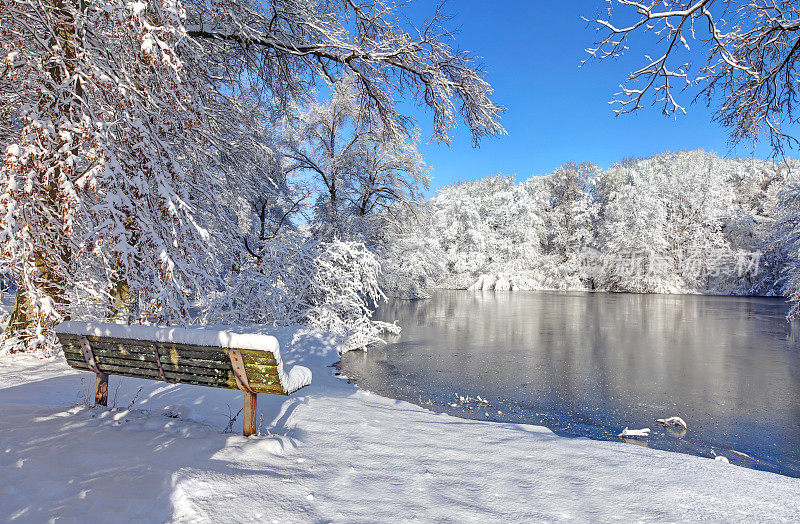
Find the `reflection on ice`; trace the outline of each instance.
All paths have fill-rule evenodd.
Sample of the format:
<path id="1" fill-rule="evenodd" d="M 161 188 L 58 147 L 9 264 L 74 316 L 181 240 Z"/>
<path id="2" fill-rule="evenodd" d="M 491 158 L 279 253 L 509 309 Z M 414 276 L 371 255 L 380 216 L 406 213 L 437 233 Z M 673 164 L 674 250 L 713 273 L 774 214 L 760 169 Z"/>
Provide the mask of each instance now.
<path id="1" fill-rule="evenodd" d="M 466 417 L 543 424 L 559 433 L 614 440 L 623 427 L 644 428 L 666 414 L 680 414 L 690 428 L 656 426 L 646 440 L 653 447 L 682 451 L 711 457 L 724 452 L 735 463 L 800 477 L 800 358 L 795 327 L 786 322 L 787 307 L 782 300 L 765 298 L 612 294 L 454 291 L 436 293 L 430 301 L 391 301 L 379 309 L 380 320 L 398 321 L 404 332 L 389 345 L 343 356 L 344 372 L 364 388 Z M 487 406 L 474 404 L 452 407 L 454 395 L 485 399 Z"/>

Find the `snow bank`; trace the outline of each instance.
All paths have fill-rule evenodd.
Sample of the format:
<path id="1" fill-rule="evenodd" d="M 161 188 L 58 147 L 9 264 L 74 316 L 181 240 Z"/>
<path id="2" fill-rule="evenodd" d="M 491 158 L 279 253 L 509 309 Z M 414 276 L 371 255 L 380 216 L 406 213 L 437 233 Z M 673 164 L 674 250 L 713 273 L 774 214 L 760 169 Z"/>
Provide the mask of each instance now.
<path id="1" fill-rule="evenodd" d="M 224 330 L 172 327 L 164 327 L 76 321 L 67 321 L 59 324 L 55 329 L 57 333 L 110 337 L 151 342 L 170 343 L 212 347 L 224 349 L 238 349 L 271 352 L 276 360 L 279 377 L 284 391 L 290 394 L 311 383 L 313 373 L 307 368 L 298 365 L 285 373 L 278 342 L 274 336 L 255 333 L 240 333 Z"/>
<path id="2" fill-rule="evenodd" d="M 109 400 L 116 408 L 69 407 L 93 385 L 92 375 L 71 370 L 62 362 L 27 357 L 0 357 L 0 521 L 23 522 L 65 521 L 172 522 L 256 521 L 303 522 L 387 522 L 682 521 L 794 521 L 800 512 L 800 480 L 743 468 L 715 460 L 617 443 L 560 437 L 542 427 L 461 419 L 364 392 L 334 375 L 330 366 L 339 358 L 335 346 L 325 338 L 305 337 L 292 346 L 293 333 L 275 331 L 286 360 L 303 364 L 315 371 L 315 382 L 294 397 L 259 395 L 259 407 L 264 418 L 260 437 L 240 437 L 240 419 L 230 435 L 221 433 L 241 402 L 241 392 L 112 376 Z"/>

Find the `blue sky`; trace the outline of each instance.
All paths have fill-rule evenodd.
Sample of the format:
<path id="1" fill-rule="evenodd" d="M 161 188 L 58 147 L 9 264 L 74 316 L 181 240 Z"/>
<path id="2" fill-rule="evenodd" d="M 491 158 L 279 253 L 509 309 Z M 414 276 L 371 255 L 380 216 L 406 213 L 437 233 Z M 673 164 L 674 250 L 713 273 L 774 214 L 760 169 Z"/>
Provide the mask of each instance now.
<path id="1" fill-rule="evenodd" d="M 481 62 L 495 91 L 495 100 L 508 109 L 501 119 L 508 136 L 484 140 L 479 149 L 473 149 L 466 129 L 462 127 L 455 134 L 451 147 L 429 143 L 431 114 L 418 114 L 423 136 L 422 153 L 432 169 L 433 180 L 428 195 L 454 181 L 478 179 L 493 173 L 514 174 L 518 181 L 549 172 L 567 161 L 593 161 L 604 168 L 626 156 L 647 156 L 668 150 L 704 148 L 724 156 L 769 156 L 769 149 L 763 145 L 754 152 L 748 146 L 731 151 L 725 130 L 711 122 L 711 111 L 702 103 L 691 104 L 692 94 L 684 97 L 689 114 L 676 118 L 663 116 L 655 106 L 635 114 L 615 117 L 608 102 L 631 70 L 641 62 L 643 49 L 633 49 L 620 61 L 595 62 L 579 67 L 596 32 L 581 19 L 581 14 L 590 17 L 606 4 L 601 0 L 583 0 L 556 2 L 514 0 L 451 0 L 446 10 L 455 17 L 449 26 L 458 29 L 455 45 L 481 57 Z M 413 9 L 420 14 L 430 12 L 433 2 L 419 0 Z"/>

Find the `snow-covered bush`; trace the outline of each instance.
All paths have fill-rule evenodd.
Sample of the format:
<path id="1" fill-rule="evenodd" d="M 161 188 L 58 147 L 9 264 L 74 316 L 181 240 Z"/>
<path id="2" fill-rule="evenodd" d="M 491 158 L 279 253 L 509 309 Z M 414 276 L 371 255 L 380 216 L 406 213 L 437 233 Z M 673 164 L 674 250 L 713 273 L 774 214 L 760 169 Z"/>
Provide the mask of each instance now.
<path id="1" fill-rule="evenodd" d="M 393 325 L 371 319 L 373 304 L 386 298 L 378 284 L 380 269 L 380 262 L 372 252 L 368 250 L 364 244 L 334 240 L 323 244 L 320 252 L 314 260 L 314 270 L 312 282 L 309 291 L 310 307 L 306 314 L 309 326 L 338 335 L 341 339 L 340 351 L 362 348 L 381 341 L 379 335 L 386 330 L 397 333 L 400 329 Z"/>
<path id="2" fill-rule="evenodd" d="M 340 241 L 320 242 L 307 235 L 295 233 L 283 235 L 264 244 L 258 261 L 246 265 L 231 273 L 226 281 L 226 289 L 218 294 L 205 316 L 205 321 L 232 324 L 306 325 L 310 328 L 329 332 L 339 337 L 340 351 L 362 348 L 381 341 L 380 335 L 384 330 L 397 331 L 396 326 L 372 320 L 372 313 L 376 303 L 385 298 L 379 287 L 380 261 L 361 243 Z"/>

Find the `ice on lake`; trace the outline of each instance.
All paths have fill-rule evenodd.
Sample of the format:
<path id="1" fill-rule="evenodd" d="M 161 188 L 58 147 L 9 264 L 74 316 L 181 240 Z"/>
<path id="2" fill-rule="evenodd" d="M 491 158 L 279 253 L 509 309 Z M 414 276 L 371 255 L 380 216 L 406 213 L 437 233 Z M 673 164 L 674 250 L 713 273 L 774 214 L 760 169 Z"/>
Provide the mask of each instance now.
<path id="1" fill-rule="evenodd" d="M 623 428 L 653 428 L 646 438 L 630 439 L 633 444 L 706 456 L 725 455 L 732 463 L 800 477 L 800 346 L 786 317 L 789 308 L 782 299 L 743 297 L 611 294 L 607 293 L 491 292 L 441 291 L 428 301 L 389 300 L 375 315 L 382 320 L 398 320 L 404 332 L 387 345 L 342 356 L 343 371 L 363 388 L 460 416 L 487 420 L 541 424 L 560 434 L 616 441 Z M 676 416 L 686 421 L 688 428 L 659 425 L 656 420 Z"/>

